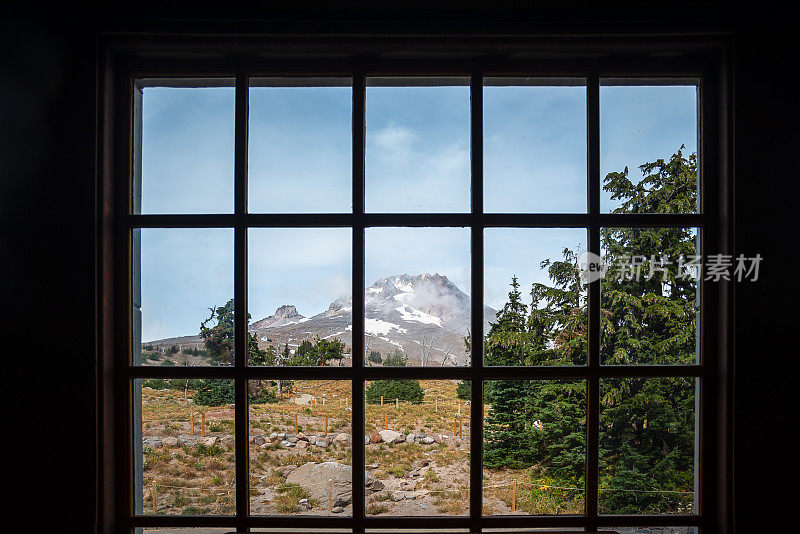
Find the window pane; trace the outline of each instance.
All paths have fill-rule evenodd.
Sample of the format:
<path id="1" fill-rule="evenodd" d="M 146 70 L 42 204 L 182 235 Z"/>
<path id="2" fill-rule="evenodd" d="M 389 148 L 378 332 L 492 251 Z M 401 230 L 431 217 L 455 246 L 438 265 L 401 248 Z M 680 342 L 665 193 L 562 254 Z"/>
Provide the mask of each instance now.
<path id="1" fill-rule="evenodd" d="M 232 365 L 234 356 L 233 314 L 233 230 L 222 228 L 206 229 L 156 229 L 146 228 L 133 230 L 133 364 L 163 366 L 186 365 Z"/>
<path id="2" fill-rule="evenodd" d="M 365 295 L 365 365 L 461 366 L 470 364 L 466 340 L 469 335 L 471 306 L 468 293 L 470 286 L 469 230 L 464 228 L 367 228 L 365 235 L 365 274 L 367 287 Z"/>
<path id="3" fill-rule="evenodd" d="M 587 230 L 555 228 L 540 229 L 518 228 L 487 228 L 485 232 L 484 302 L 492 311 L 487 314 L 485 328 L 485 364 L 503 366 L 528 365 L 582 365 L 586 363 L 588 318 L 586 281 L 581 279 L 578 268 L 579 258 L 586 250 Z"/>
<path id="4" fill-rule="evenodd" d="M 600 159 L 602 183 L 601 212 L 640 213 L 692 213 L 698 211 L 698 117 L 698 86 L 694 84 L 681 85 L 677 82 L 663 82 L 610 79 L 601 81 L 600 96 Z"/>
<path id="5" fill-rule="evenodd" d="M 586 382 L 581 380 L 494 380 L 484 382 L 483 477 L 483 515 L 529 514 L 534 515 L 578 515 L 584 513 L 585 490 Z"/>
<path id="6" fill-rule="evenodd" d="M 697 263 L 699 247 L 697 228 L 601 228 L 601 244 L 607 270 L 601 282 L 601 363 L 609 365 L 654 364 L 693 364 L 699 361 L 699 287 L 696 278 L 699 272 Z"/>
<path id="7" fill-rule="evenodd" d="M 365 457 L 367 478 L 366 513 L 370 516 L 432 516 L 469 515 L 469 439 L 470 417 L 469 406 L 459 395 L 458 380 L 380 380 L 366 383 L 365 444 Z"/>
<path id="8" fill-rule="evenodd" d="M 135 92 L 135 131 L 133 213 L 233 213 L 233 194 L 235 99 L 234 81 L 229 79 L 212 80 L 141 80 L 137 82 Z"/>
<path id="9" fill-rule="evenodd" d="M 487 78 L 484 82 L 484 176 L 485 212 L 585 212 L 587 207 L 586 110 L 586 88 L 583 79 L 557 79 L 552 81 L 526 78 Z"/>
<path id="10" fill-rule="evenodd" d="M 336 228 L 284 228 L 280 229 L 250 229 L 248 233 L 248 253 L 249 273 L 248 277 L 249 337 L 250 341 L 248 361 L 250 365 L 287 365 L 306 366 L 329 365 L 351 365 L 350 344 L 352 339 L 351 262 L 352 237 L 350 229 Z"/>
<path id="11" fill-rule="evenodd" d="M 232 380 L 212 379 L 136 379 L 134 383 L 134 493 L 136 513 L 148 515 L 231 515 L 235 514 L 234 385 Z"/>
<path id="12" fill-rule="evenodd" d="M 352 515 L 352 461 L 351 382 L 339 380 L 251 380 L 249 384 L 250 464 L 250 509 L 252 515 Z"/>
<path id="13" fill-rule="evenodd" d="M 248 204 L 250 212 L 294 213 L 351 212 L 352 184 L 352 130 L 352 92 L 350 78 L 258 78 L 251 80 L 248 167 Z"/>
<path id="14" fill-rule="evenodd" d="M 470 208 L 470 94 L 468 78 L 368 78 L 366 93 L 366 177 L 365 181 L 366 211 L 371 212 L 468 212 Z"/>
<path id="15" fill-rule="evenodd" d="M 629 378 L 625 379 L 601 379 L 599 489 L 599 510 L 605 514 L 695 514 L 695 475 L 696 471 L 695 442 L 696 380 L 692 378 Z"/>

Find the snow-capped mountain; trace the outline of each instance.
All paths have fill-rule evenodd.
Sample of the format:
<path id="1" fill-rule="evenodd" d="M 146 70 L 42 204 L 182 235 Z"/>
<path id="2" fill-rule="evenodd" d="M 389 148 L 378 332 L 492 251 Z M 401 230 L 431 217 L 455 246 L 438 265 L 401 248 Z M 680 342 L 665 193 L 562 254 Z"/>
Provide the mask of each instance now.
<path id="1" fill-rule="evenodd" d="M 464 340 L 470 329 L 470 298 L 445 276 L 425 273 L 413 276 L 405 274 L 393 276 L 376 281 L 365 291 L 365 348 L 367 353 L 375 349 L 385 355 L 395 349 L 403 350 L 412 364 L 439 365 L 465 365 L 468 360 Z M 303 318 L 291 307 L 295 315 L 280 322 L 274 318 L 286 316 L 283 305 L 274 315 L 251 324 L 249 330 L 257 335 L 261 344 L 297 346 L 302 340 L 316 337 L 341 339 L 349 348 L 352 338 L 352 301 L 348 298 L 339 298 L 332 303 L 326 311 L 308 318 Z M 485 306 L 484 319 L 486 323 L 495 319 L 497 311 Z"/>
<path id="2" fill-rule="evenodd" d="M 365 290 L 365 352 L 378 351 L 384 356 L 395 349 L 403 350 L 411 365 L 466 365 L 470 361 L 463 340 L 470 330 L 470 298 L 444 275 L 423 273 L 418 275 L 401 274 L 378 280 Z M 310 317 L 302 316 L 293 305 L 282 305 L 273 315 L 250 323 L 247 330 L 257 337 L 260 346 L 272 345 L 281 348 L 286 344 L 291 348 L 297 347 L 303 340 L 312 340 L 317 337 L 328 339 L 337 338 L 345 343 L 349 352 L 352 339 L 352 300 L 343 296 L 333 301 L 326 310 Z M 202 346 L 202 339 L 195 335 L 150 342 L 157 347 L 181 343 L 195 347 Z M 484 326 L 496 319 L 496 310 L 484 306 Z"/>

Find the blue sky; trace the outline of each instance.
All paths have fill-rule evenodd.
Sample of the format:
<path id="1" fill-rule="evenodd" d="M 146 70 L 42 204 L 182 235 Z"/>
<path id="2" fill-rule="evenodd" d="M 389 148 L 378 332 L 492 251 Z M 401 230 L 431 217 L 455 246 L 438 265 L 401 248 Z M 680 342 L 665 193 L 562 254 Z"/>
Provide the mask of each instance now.
<path id="1" fill-rule="evenodd" d="M 367 88 L 366 126 L 366 209 L 370 212 L 468 211 L 470 171 L 469 92 L 467 87 L 371 87 Z M 351 99 L 349 87 L 251 87 L 249 151 L 249 210 L 254 213 L 287 212 L 348 212 L 351 208 Z M 484 91 L 484 200 L 486 212 L 580 212 L 586 209 L 585 87 L 486 87 Z M 143 102 L 142 213 L 230 213 L 233 209 L 234 88 L 145 88 Z M 233 231 L 228 229 L 142 229 L 141 261 L 143 340 L 197 333 L 208 307 L 226 302 L 233 294 Z M 335 298 L 350 294 L 350 231 L 346 229 L 252 229 L 249 234 L 249 304 L 254 320 L 272 314 L 279 305 L 294 304 L 306 317 L 324 311 Z M 672 154 L 683 143 L 691 153 L 697 148 L 696 95 L 695 87 L 614 87 L 601 87 L 601 175 L 629 166 L 632 179 L 640 178 L 639 164 Z M 440 273 L 469 294 L 469 232 L 465 229 L 367 229 L 365 275 L 367 285 L 392 274 Z M 532 282 L 546 280 L 538 265 L 542 259 L 559 257 L 562 248 L 585 248 L 586 232 L 573 229 L 488 229 L 485 235 L 485 303 L 498 309 L 504 303 L 511 275 L 516 273 L 526 294 Z M 615 207 L 604 193 L 601 208 L 605 213 Z"/>

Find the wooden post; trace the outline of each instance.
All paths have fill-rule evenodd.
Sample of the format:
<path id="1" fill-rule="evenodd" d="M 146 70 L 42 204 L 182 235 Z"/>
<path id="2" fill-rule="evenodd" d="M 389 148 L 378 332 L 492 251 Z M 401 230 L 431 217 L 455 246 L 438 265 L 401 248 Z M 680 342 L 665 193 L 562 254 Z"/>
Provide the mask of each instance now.
<path id="1" fill-rule="evenodd" d="M 325 398 L 323 395 L 322 400 L 322 405 L 325 406 Z"/>
<path id="2" fill-rule="evenodd" d="M 384 403 L 383 400 L 384 402 L 384 398 L 382 395 L 380 398 L 380 403 L 382 407 Z"/>
<path id="3" fill-rule="evenodd" d="M 205 412 L 202 412 L 201 415 L 201 437 L 205 437 Z"/>
<path id="4" fill-rule="evenodd" d="M 453 431 L 454 438 L 457 434 L 458 426 L 458 420 L 456 419 L 454 419 L 454 433 Z"/>
<path id="5" fill-rule="evenodd" d="M 189 388 L 185 387 L 184 390 L 184 399 L 187 399 L 187 389 Z"/>
<path id="6" fill-rule="evenodd" d="M 512 511 L 515 511 L 516 507 L 517 486 L 517 481 L 513 482 L 512 499 Z"/>
<path id="7" fill-rule="evenodd" d="M 329 511 L 332 511 L 332 479 L 329 479 L 329 489 L 328 493 L 329 501 Z"/>
<path id="8" fill-rule="evenodd" d="M 195 434 L 194 425 L 194 413 L 193 411 L 190 415 L 190 421 L 191 431 L 191 435 L 193 435 Z"/>
<path id="9" fill-rule="evenodd" d="M 157 507 L 157 484 L 156 480 L 153 480 L 152 485 L 151 498 L 152 496 L 152 509 L 153 513 L 156 513 Z"/>
<path id="10" fill-rule="evenodd" d="M 325 424 L 324 422 L 325 428 L 325 435 L 329 434 L 328 433 L 328 416 L 326 413 L 325 418 Z"/>
<path id="11" fill-rule="evenodd" d="M 396 403 L 395 401 L 396 407 L 396 409 L 399 409 L 399 402 L 398 398 L 395 399 Z"/>
<path id="12" fill-rule="evenodd" d="M 435 409 L 438 413 L 438 396 L 436 396 L 435 399 Z"/>
<path id="13" fill-rule="evenodd" d="M 295 434 L 298 434 L 298 417 L 296 413 L 294 416 L 294 422 Z"/>
<path id="14" fill-rule="evenodd" d="M 462 439 L 463 439 L 463 419 L 460 414 L 459 417 L 459 438 Z"/>
<path id="15" fill-rule="evenodd" d="M 387 431 L 389 429 L 388 420 L 388 415 L 385 415 L 385 427 Z"/>

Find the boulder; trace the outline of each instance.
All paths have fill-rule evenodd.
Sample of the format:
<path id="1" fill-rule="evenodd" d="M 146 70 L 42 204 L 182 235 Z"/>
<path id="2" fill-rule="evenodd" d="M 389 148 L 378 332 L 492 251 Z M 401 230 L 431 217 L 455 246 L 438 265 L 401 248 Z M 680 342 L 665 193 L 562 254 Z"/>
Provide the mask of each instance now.
<path id="1" fill-rule="evenodd" d="M 314 443 L 315 446 L 323 448 L 326 448 L 330 446 L 331 442 L 328 438 L 324 438 L 320 439 L 318 438 Z"/>
<path id="2" fill-rule="evenodd" d="M 419 441 L 423 444 L 432 444 L 435 442 L 435 438 L 431 437 L 426 437 Z"/>
<path id="3" fill-rule="evenodd" d="M 294 445 L 290 442 L 286 440 L 282 440 L 284 441 L 281 441 L 281 445 L 287 448 L 292 446 Z"/>
<path id="4" fill-rule="evenodd" d="M 177 437 L 164 437 L 162 440 L 164 446 L 167 447 L 177 447 L 178 445 L 178 441 Z"/>
<path id="5" fill-rule="evenodd" d="M 370 436 L 366 435 L 365 436 L 365 445 L 371 444 L 370 443 Z"/>
<path id="6" fill-rule="evenodd" d="M 369 443 L 374 444 L 379 443 L 383 441 L 382 436 L 382 434 L 378 432 L 374 432 L 370 435 L 369 439 Z"/>
<path id="7" fill-rule="evenodd" d="M 309 438 L 304 435 L 303 433 L 299 433 L 296 437 L 298 440 L 303 441 L 309 441 Z"/>
<path id="8" fill-rule="evenodd" d="M 298 502 L 299 507 L 301 511 L 305 510 L 306 511 L 311 509 L 311 505 L 309 501 L 309 499 L 305 498 L 304 499 L 300 499 Z"/>
<path id="9" fill-rule="evenodd" d="M 340 506 L 335 506 L 337 507 L 333 507 L 331 511 L 336 514 L 342 513 L 344 510 L 344 508 Z"/>
<path id="10" fill-rule="evenodd" d="M 416 435 L 413 433 L 411 433 L 407 435 L 405 439 L 406 443 L 414 443 L 416 440 Z"/>
<path id="11" fill-rule="evenodd" d="M 273 442 L 277 440 L 278 436 L 279 435 L 275 432 L 272 432 L 268 437 L 269 441 Z"/>
<path id="12" fill-rule="evenodd" d="M 251 437 L 251 442 L 259 446 L 264 444 L 266 440 L 266 439 L 264 435 L 256 435 Z"/>
<path id="13" fill-rule="evenodd" d="M 351 438 L 350 434 L 344 433 L 338 433 L 333 439 L 332 444 L 339 447 L 345 447 L 351 443 Z"/>
<path id="14" fill-rule="evenodd" d="M 309 445 L 310 444 L 306 441 L 300 440 L 295 443 L 295 448 L 299 450 L 306 449 Z"/>
<path id="15" fill-rule="evenodd" d="M 332 504 L 336 506 L 345 506 L 352 501 L 352 467 L 332 461 L 327 461 L 322 463 L 309 462 L 295 469 L 287 476 L 286 484 L 297 484 L 307 491 L 311 499 L 317 499 L 323 508 L 327 508 L 328 499 L 329 481 L 332 482 L 331 490 Z M 365 489 L 369 492 L 381 491 L 383 484 L 367 471 L 365 475 Z"/>
<path id="16" fill-rule="evenodd" d="M 447 436 L 440 434 L 436 434 L 433 438 L 435 443 L 439 444 L 444 443 L 444 442 L 447 438 Z"/>
<path id="17" fill-rule="evenodd" d="M 417 439 L 423 439 L 428 436 L 423 432 L 418 432 L 417 435 Z"/>
<path id="18" fill-rule="evenodd" d="M 151 437 L 143 439 L 143 446 L 151 448 L 161 448 L 163 444 L 162 440 L 159 438 Z"/>
<path id="19" fill-rule="evenodd" d="M 391 430 L 382 430 L 378 432 L 382 440 L 387 443 L 394 443 L 402 434 L 399 432 Z"/>
<path id="20" fill-rule="evenodd" d="M 287 440 L 288 441 L 293 444 L 295 444 L 299 441 L 297 437 L 293 436 L 292 437 L 288 437 Z"/>
<path id="21" fill-rule="evenodd" d="M 392 502 L 398 502 L 403 501 L 406 497 L 406 493 L 401 491 L 393 491 L 390 496 Z"/>
<path id="22" fill-rule="evenodd" d="M 201 438 L 201 443 L 206 446 L 212 446 L 216 444 L 219 438 L 215 436 L 207 436 Z"/>

